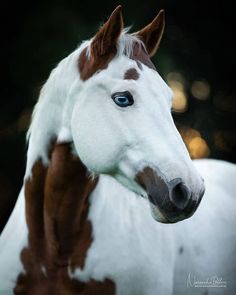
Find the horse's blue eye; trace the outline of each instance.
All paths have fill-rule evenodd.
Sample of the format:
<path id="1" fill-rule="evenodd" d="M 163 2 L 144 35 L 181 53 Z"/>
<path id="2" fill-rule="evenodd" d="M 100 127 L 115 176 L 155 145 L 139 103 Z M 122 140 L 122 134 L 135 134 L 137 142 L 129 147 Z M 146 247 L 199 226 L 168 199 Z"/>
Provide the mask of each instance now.
<path id="1" fill-rule="evenodd" d="M 126 91 L 124 92 L 118 92 L 113 94 L 112 97 L 112 98 L 117 105 L 121 107 L 126 107 L 132 105 L 134 102 L 132 95 L 131 96 L 130 92 Z"/>

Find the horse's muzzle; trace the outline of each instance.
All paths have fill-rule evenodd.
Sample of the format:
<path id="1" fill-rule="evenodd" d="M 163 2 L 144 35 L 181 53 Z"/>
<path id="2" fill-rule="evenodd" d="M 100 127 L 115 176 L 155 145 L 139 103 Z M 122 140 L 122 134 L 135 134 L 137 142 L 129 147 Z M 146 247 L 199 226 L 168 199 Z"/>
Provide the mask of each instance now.
<path id="1" fill-rule="evenodd" d="M 144 188 L 148 196 L 153 212 L 154 218 L 161 222 L 166 223 L 173 223 L 187 218 L 193 215 L 197 208 L 201 200 L 204 193 L 203 189 L 197 196 L 192 193 L 188 187 L 182 180 L 181 178 L 176 178 L 168 182 L 160 171 L 156 172 L 151 167 L 147 167 L 142 170 L 143 171 L 138 173 L 136 177 L 136 181 Z"/>

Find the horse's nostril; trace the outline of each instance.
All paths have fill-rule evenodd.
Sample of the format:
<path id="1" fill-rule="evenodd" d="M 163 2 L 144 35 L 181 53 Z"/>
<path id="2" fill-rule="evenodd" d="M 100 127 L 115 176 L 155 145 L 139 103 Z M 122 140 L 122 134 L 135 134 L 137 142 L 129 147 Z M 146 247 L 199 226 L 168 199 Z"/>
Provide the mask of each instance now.
<path id="1" fill-rule="evenodd" d="M 170 199 L 173 204 L 178 208 L 182 210 L 186 207 L 191 196 L 191 193 L 187 186 L 184 184 L 180 178 L 179 178 L 171 181 L 170 194 Z"/>

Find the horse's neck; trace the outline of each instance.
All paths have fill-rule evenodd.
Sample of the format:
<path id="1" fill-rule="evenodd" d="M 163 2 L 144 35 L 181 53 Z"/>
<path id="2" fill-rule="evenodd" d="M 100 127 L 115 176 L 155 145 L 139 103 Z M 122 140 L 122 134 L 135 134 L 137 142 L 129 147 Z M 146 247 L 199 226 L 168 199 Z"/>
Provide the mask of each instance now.
<path id="1" fill-rule="evenodd" d="M 85 249 L 91 243 L 91 226 L 87 219 L 89 204 L 88 198 L 97 181 L 92 179 L 87 176 L 87 171 L 80 161 L 78 157 L 73 155 L 71 150 L 71 146 L 68 144 L 56 144 L 53 148 L 50 158 L 50 162 L 48 167 L 44 167 L 40 159 L 33 166 L 32 173 L 32 177 L 25 181 L 26 216 L 29 232 L 29 247 L 42 265 L 47 265 L 51 270 L 56 260 L 58 265 L 68 264 L 69 259 L 72 264 L 83 264 L 83 256 Z M 81 243 L 85 248 L 81 249 Z M 79 245 L 77 251 L 77 243 Z"/>
<path id="2" fill-rule="evenodd" d="M 132 193 L 108 176 L 100 176 L 99 182 L 88 177 L 86 169 L 81 163 L 79 159 L 72 154 L 70 144 L 57 144 L 51 149 L 48 166 L 44 166 L 40 158 L 33 166 L 30 177 L 25 179 L 24 190 L 21 194 L 13 213 L 0 241 L 0 250 L 3 250 L 0 256 L 0 283 L 9 286 L 9 282 L 17 279 L 19 272 L 23 273 L 20 280 L 26 283 L 35 276 L 37 283 L 45 276 L 45 272 L 50 278 L 50 273 L 54 274 L 60 269 L 65 269 L 67 265 L 75 277 L 79 279 L 90 279 L 91 271 L 96 265 L 99 276 L 112 270 L 117 271 L 122 264 L 128 263 L 133 268 L 141 266 L 148 271 L 147 266 L 154 260 L 162 265 L 159 253 L 162 244 L 166 244 L 166 229 L 156 223 L 151 216 L 147 201 Z M 150 254 L 151 260 L 147 260 L 146 252 Z M 15 241 L 14 229 L 19 237 Z M 100 260 L 92 259 L 93 255 Z M 10 256 L 13 260 L 8 262 Z"/>
<path id="3" fill-rule="evenodd" d="M 12 287 L 13 282 L 17 277 L 19 273 L 23 271 L 22 263 L 20 259 L 20 255 L 21 251 L 27 244 L 27 229 L 25 217 L 25 209 L 24 188 L 22 188 L 18 198 L 14 209 L 5 227 L 1 234 L 0 239 L 0 294 L 2 290 L 7 290 Z"/>
<path id="4" fill-rule="evenodd" d="M 23 280 L 26 284 L 30 276 L 36 276 L 40 280 L 39 276 L 44 274 L 39 272 L 43 269 L 47 270 L 48 275 L 55 272 L 57 267 L 69 265 L 72 267 L 82 267 L 86 256 L 86 252 L 90 245 L 92 240 L 92 227 L 88 220 L 89 204 L 89 195 L 96 185 L 98 179 L 93 179 L 87 175 L 87 171 L 77 156 L 74 156 L 69 142 L 63 144 L 54 144 L 49 155 L 49 164 L 45 167 L 40 157 L 34 164 L 31 172 L 31 176 L 25 179 L 25 183 L 12 215 L 0 239 L 0 284 L 3 278 L 7 286 L 8 282 L 15 280 L 20 273 L 24 271 Z M 9 262 L 9 257 L 13 258 Z"/>
<path id="5" fill-rule="evenodd" d="M 172 228 L 159 224 L 152 218 L 147 200 L 131 192 L 109 176 L 101 175 L 99 179 L 98 183 L 91 195 L 90 201 L 91 203 L 88 217 L 92 225 L 93 237 L 93 242 L 87 253 L 86 262 L 83 268 L 77 268 L 71 273 L 71 277 L 76 279 L 87 280 L 92 277 L 95 279 L 104 280 L 109 274 L 109 278 L 114 279 L 122 289 L 117 293 L 124 294 L 129 286 L 129 276 L 124 275 L 124 269 L 128 271 L 137 284 L 137 293 L 148 284 L 153 285 L 150 281 L 157 283 L 163 277 L 162 272 L 173 264 L 172 237 Z M 146 275 L 150 273 L 150 269 L 153 269 L 152 275 Z M 145 289 L 139 293 L 145 294 Z M 165 274 L 169 277 L 169 271 Z"/>
<path id="6" fill-rule="evenodd" d="M 40 92 L 40 96 L 33 113 L 32 120 L 28 133 L 29 141 L 29 145 L 27 155 L 27 161 L 25 178 L 30 177 L 32 168 L 35 163 L 40 157 L 44 165 L 48 165 L 48 149 L 51 142 L 52 138 L 56 138 L 63 142 L 72 140 L 70 130 L 70 125 L 71 115 L 74 104 L 73 98 L 71 98 L 71 91 L 76 84 L 79 90 L 75 93 L 79 93 L 80 83 L 80 77 L 77 65 L 80 53 L 86 45 L 86 42 L 70 55 L 60 62 L 56 68 L 51 73 L 47 81 Z"/>

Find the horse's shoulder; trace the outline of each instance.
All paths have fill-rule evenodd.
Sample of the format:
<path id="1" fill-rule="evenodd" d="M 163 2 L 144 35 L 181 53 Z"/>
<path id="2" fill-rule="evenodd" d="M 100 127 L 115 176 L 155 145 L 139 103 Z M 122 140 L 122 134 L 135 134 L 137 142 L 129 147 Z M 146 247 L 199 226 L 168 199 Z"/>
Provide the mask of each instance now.
<path id="1" fill-rule="evenodd" d="M 193 161 L 196 167 L 199 171 L 201 174 L 201 172 L 204 173 L 214 174 L 213 172 L 218 173 L 216 174 L 231 173 L 235 174 L 236 172 L 236 164 L 222 160 L 214 159 L 198 159 Z"/>
<path id="2" fill-rule="evenodd" d="M 235 212 L 236 204 L 236 165 L 225 161 L 206 159 L 193 161 L 199 172 L 205 180 L 205 184 L 206 190 L 198 209 L 192 217 L 174 225 L 175 229 L 174 233 L 176 241 L 176 250 L 177 256 L 176 260 L 175 283 L 175 293 L 188 294 L 179 283 L 183 281 L 187 282 L 189 275 L 193 275 L 197 278 L 208 278 L 210 274 L 216 275 L 220 274 L 227 283 L 230 290 L 227 294 L 231 294 L 231 290 L 235 290 L 235 281 L 232 276 L 235 271 L 235 264 L 230 264 L 229 261 L 233 261 L 233 257 L 235 257 L 236 253 Z"/>

